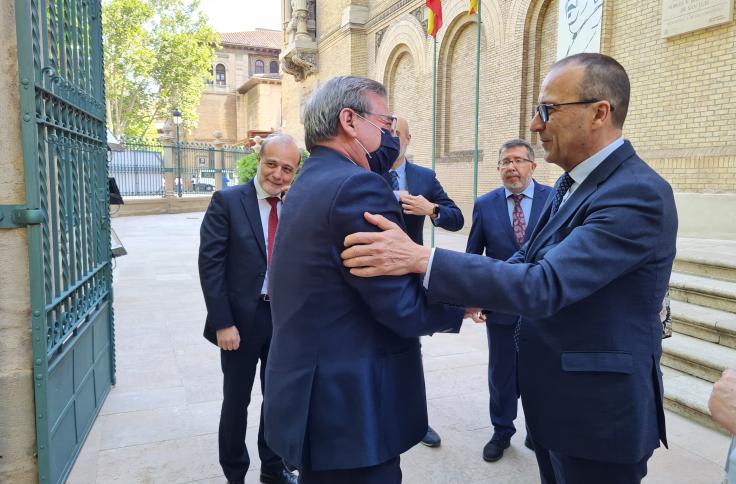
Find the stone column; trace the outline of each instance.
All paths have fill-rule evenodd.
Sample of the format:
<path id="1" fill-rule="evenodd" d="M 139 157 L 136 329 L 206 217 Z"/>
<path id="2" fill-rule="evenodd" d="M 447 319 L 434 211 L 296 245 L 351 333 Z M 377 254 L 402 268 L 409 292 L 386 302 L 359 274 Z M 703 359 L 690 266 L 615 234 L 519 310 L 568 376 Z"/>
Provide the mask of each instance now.
<path id="1" fill-rule="evenodd" d="M 215 190 L 220 190 L 223 188 L 222 183 L 224 154 L 223 147 L 224 149 L 224 144 L 221 139 L 223 134 L 220 130 L 213 132 L 214 141 L 212 143 L 214 150 L 215 187 Z"/>
<path id="2" fill-rule="evenodd" d="M 37 482 L 37 463 L 35 457 L 35 419 L 32 368 L 31 322 L 27 231 L 23 228 L 0 228 L 0 268 L 0 328 L 0 439 L 0 482 Z M 0 52 L 0 110 L 0 144 L 3 148 L 3 155 L 0 159 L 0 205 L 25 205 L 24 172 L 20 122 L 20 108 L 14 0 L 0 0 L 0 22 L 5 23 L 0 30 L 0 45 L 5 46 Z"/>
<path id="3" fill-rule="evenodd" d="M 174 176 L 174 162 L 176 154 L 175 143 L 175 137 L 173 133 L 173 127 L 168 120 L 159 137 L 159 141 L 164 147 L 163 162 L 164 160 L 164 198 L 171 198 L 175 197 Z"/>

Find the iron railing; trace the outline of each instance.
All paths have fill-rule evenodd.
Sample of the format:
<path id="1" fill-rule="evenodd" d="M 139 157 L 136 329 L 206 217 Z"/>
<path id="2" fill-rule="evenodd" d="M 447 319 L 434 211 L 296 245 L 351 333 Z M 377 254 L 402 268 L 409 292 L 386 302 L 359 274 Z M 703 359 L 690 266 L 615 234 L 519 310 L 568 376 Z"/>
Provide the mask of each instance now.
<path id="1" fill-rule="evenodd" d="M 253 151 L 240 146 L 217 146 L 213 144 L 184 142 L 177 144 L 166 144 L 134 139 L 122 141 L 123 150 L 112 152 L 110 164 L 110 176 L 114 177 L 122 197 L 160 197 L 168 195 L 192 196 L 210 193 L 216 189 L 238 184 L 245 180 L 238 180 L 237 161 Z M 167 177 L 170 181 L 167 187 Z"/>

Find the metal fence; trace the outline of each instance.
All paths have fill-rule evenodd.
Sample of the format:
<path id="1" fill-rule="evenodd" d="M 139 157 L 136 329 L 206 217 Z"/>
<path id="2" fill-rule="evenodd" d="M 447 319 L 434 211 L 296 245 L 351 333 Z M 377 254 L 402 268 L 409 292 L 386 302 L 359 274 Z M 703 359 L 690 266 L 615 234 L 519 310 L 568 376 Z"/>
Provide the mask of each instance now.
<path id="1" fill-rule="evenodd" d="M 237 161 L 253 151 L 239 146 L 217 146 L 206 143 L 190 143 L 168 144 L 154 143 L 141 140 L 126 140 L 122 142 L 123 151 L 113 151 L 110 160 L 110 176 L 115 178 L 118 187 L 123 197 L 164 197 L 168 191 L 170 195 L 185 196 L 200 195 L 210 193 L 216 189 L 234 185 L 241 183 L 237 174 Z"/>

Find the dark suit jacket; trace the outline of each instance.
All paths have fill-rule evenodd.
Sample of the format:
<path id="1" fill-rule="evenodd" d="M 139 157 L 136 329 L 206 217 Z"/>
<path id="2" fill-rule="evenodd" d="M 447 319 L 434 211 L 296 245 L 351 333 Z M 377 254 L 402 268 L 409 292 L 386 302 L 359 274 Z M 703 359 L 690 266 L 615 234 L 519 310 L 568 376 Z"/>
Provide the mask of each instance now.
<path id="1" fill-rule="evenodd" d="M 429 201 L 440 206 L 439 220 L 437 226 L 450 231 L 457 231 L 463 228 L 464 218 L 461 211 L 447 194 L 439 182 L 434 171 L 424 167 L 406 161 L 406 175 L 407 191 L 412 195 L 421 195 Z M 403 214 L 407 233 L 416 244 L 423 244 L 423 229 L 425 216 Z"/>
<path id="2" fill-rule="evenodd" d="M 435 253 L 429 281 L 430 300 L 482 307 L 522 316 L 518 362 L 518 377 L 525 415 L 534 441 L 549 449 L 575 457 L 618 463 L 636 463 L 666 440 L 660 365 L 662 328 L 659 317 L 674 258 L 677 223 L 676 209 L 671 186 L 637 156 L 628 140 L 591 173 L 550 220 L 551 196 L 528 243 L 507 262 L 437 249 Z"/>
<path id="3" fill-rule="evenodd" d="M 478 198 L 474 205 L 473 220 L 467 243 L 466 252 L 477 254 L 484 254 L 489 257 L 500 260 L 506 260 L 521 248 L 516 242 L 508 211 L 508 204 L 504 188 L 503 186 Z M 528 241 L 534 229 L 551 190 L 549 186 L 541 185 L 535 181 L 534 194 L 530 215 L 527 224 L 524 242 Z M 517 323 L 518 316 L 489 311 L 487 315 L 488 324 L 495 324 L 512 325 Z"/>
<path id="4" fill-rule="evenodd" d="M 204 332 L 205 338 L 216 344 L 216 331 L 234 324 L 243 336 L 251 327 L 267 269 L 266 250 L 255 187 L 252 180 L 247 183 L 222 190 L 214 193 L 202 223 L 200 231 L 199 268 L 200 281 L 207 309 L 207 317 Z"/>
<path id="5" fill-rule="evenodd" d="M 425 291 L 418 276 L 363 278 L 352 276 L 342 264 L 340 254 L 344 247 L 344 238 L 353 232 L 378 230 L 364 220 L 363 212 L 379 213 L 402 225 L 398 204 L 387 182 L 380 176 L 359 167 L 339 153 L 324 147 L 314 147 L 285 201 L 276 238 L 269 281 L 272 300 L 273 334 L 267 368 L 267 385 L 264 405 L 266 439 L 270 447 L 287 461 L 298 466 L 306 463 L 314 470 L 357 468 L 377 465 L 400 454 L 419 442 L 427 430 L 426 402 L 419 337 L 436 331 L 459 330 L 463 312 L 461 308 L 427 304 Z"/>

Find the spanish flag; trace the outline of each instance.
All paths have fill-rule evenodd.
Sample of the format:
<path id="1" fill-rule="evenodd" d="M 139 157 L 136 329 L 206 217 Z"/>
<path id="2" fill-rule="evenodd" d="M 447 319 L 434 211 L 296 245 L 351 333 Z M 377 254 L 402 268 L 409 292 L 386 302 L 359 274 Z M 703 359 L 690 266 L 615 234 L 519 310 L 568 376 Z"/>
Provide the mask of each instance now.
<path id="1" fill-rule="evenodd" d="M 442 25 L 442 13 L 441 0 L 426 0 L 426 5 L 429 10 L 427 33 L 433 37 L 435 37 Z"/>
<path id="2" fill-rule="evenodd" d="M 468 15 L 477 14 L 478 0 L 470 0 L 469 4 Z"/>

